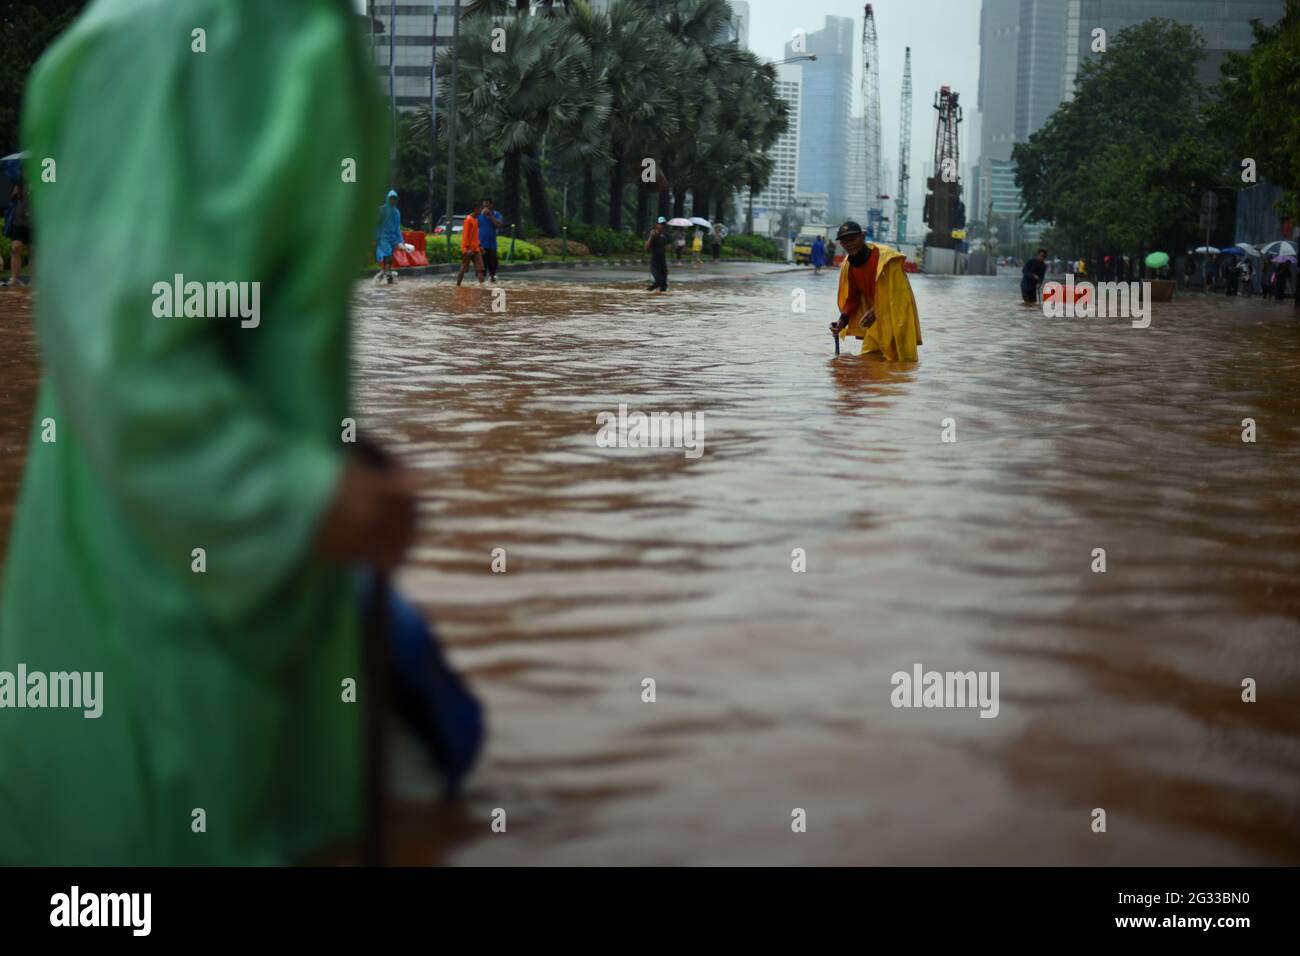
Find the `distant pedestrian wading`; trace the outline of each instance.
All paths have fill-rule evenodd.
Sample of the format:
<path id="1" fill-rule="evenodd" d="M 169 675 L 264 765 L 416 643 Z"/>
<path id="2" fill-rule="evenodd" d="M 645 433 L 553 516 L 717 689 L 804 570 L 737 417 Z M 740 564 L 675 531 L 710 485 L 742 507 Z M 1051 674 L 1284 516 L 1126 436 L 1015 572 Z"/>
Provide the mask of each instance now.
<path id="1" fill-rule="evenodd" d="M 479 217 L 480 205 L 476 203 L 465 218 L 462 225 L 461 240 L 461 256 L 462 260 L 456 283 L 459 287 L 468 268 L 472 264 L 479 282 L 485 281 L 482 252 L 479 237 Z"/>
<path id="2" fill-rule="evenodd" d="M 668 230 L 667 218 L 660 216 L 645 242 L 644 249 L 651 254 L 650 266 L 652 281 L 648 289 L 653 294 L 668 292 L 668 275 L 667 248 L 671 240 Z"/>
<path id="3" fill-rule="evenodd" d="M 481 211 L 478 216 L 479 243 L 480 243 L 483 266 L 487 277 L 492 282 L 496 282 L 498 267 L 498 232 L 503 224 L 502 215 L 495 211 L 493 199 L 485 197 L 481 204 Z"/>
<path id="4" fill-rule="evenodd" d="M 389 190 L 385 202 L 379 209 L 376 233 L 376 258 L 381 267 L 375 281 L 392 284 L 396 277 L 393 257 L 396 249 L 403 244 L 400 209 L 398 207 L 398 194 L 393 190 Z"/>

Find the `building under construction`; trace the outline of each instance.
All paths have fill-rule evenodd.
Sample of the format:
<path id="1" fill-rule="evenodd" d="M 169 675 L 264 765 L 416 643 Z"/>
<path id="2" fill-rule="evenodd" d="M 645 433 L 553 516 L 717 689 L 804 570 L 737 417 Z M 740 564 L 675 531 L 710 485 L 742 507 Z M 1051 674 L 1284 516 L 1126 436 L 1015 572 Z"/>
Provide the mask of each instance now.
<path id="1" fill-rule="evenodd" d="M 959 131 L 962 115 L 958 93 L 944 85 L 936 95 L 934 107 L 938 113 L 935 141 L 934 162 L 934 174 L 927 181 L 927 194 L 923 219 L 930 226 L 926 241 L 927 248 L 956 249 L 961 243 L 961 237 L 953 234 L 965 229 L 965 207 L 962 198 L 962 184 L 960 174 Z"/>
<path id="2" fill-rule="evenodd" d="M 888 197 L 883 195 L 881 171 L 882 156 L 880 94 L 877 30 L 872 3 L 867 3 L 864 8 L 863 30 L 861 43 L 862 61 L 862 96 L 863 110 L 862 141 L 854 145 L 863 153 L 862 173 L 865 177 L 864 191 L 867 207 L 867 235 L 873 239 L 886 237 L 888 220 L 884 216 L 882 201 Z"/>
<path id="3" fill-rule="evenodd" d="M 959 274 L 965 272 L 966 250 L 964 229 L 966 222 L 960 171 L 959 129 L 962 117 L 958 93 L 947 86 L 942 86 L 936 96 L 934 106 L 938 114 L 934 150 L 934 173 L 927 181 L 927 194 L 924 211 L 924 220 L 929 227 L 926 239 L 925 261 L 923 267 L 928 272 Z"/>

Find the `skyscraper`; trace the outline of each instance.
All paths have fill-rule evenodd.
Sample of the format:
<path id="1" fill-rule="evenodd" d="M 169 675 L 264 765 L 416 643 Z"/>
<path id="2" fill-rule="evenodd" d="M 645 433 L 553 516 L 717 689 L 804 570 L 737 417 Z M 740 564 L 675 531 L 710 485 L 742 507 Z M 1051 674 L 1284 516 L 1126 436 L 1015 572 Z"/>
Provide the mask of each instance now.
<path id="1" fill-rule="evenodd" d="M 785 64 L 777 66 L 777 93 L 788 109 L 788 124 L 786 132 L 779 137 L 767 154 L 773 159 L 773 173 L 767 185 L 754 199 L 755 218 L 778 215 L 785 206 L 793 203 L 799 190 L 799 151 L 801 124 L 801 99 L 803 64 Z M 749 195 L 746 189 L 737 194 L 738 219 L 743 219 L 747 216 Z"/>
<path id="2" fill-rule="evenodd" d="M 979 145 L 981 159 L 1009 159 L 1015 141 L 1016 123 L 1017 60 L 1020 25 L 1020 0 L 983 0 L 980 33 L 980 73 L 977 103 L 981 119 L 981 139 Z"/>
<path id="3" fill-rule="evenodd" d="M 1067 0 L 1020 0 L 1019 27 L 1016 59 L 1015 142 L 1026 142 L 1058 107 L 1063 100 L 1066 52 L 1066 14 Z"/>
<path id="4" fill-rule="evenodd" d="M 843 213 L 847 198 L 846 187 L 854 62 L 857 52 L 854 20 L 848 18 L 827 16 L 822 30 L 807 35 L 805 44 L 792 39 L 785 47 L 786 58 L 815 53 L 817 60 L 802 62 L 803 74 L 799 147 L 799 172 L 798 189 L 808 192 L 825 192 L 829 198 L 830 215 L 837 216 Z"/>
<path id="5" fill-rule="evenodd" d="M 866 154 L 864 143 L 866 135 L 865 122 L 863 116 L 852 116 L 850 120 L 849 136 L 850 152 L 846 169 L 846 184 L 843 203 L 839 213 L 844 217 L 866 223 L 868 209 L 873 205 L 868 197 Z"/>
<path id="6" fill-rule="evenodd" d="M 434 3 L 400 3 L 396 5 L 395 18 L 390 21 L 390 3 L 370 2 L 370 12 L 374 25 L 372 57 L 383 91 L 387 94 L 389 86 L 390 49 L 395 48 L 394 71 L 396 102 L 399 109 L 406 110 L 430 104 L 431 61 L 435 51 L 434 38 Z M 455 17 L 453 0 L 440 0 L 437 28 L 437 48 L 450 47 Z M 394 41 L 389 34 L 390 23 L 395 24 Z"/>
<path id="7" fill-rule="evenodd" d="M 750 4 L 745 0 L 730 0 L 729 4 L 733 13 L 733 20 L 737 43 L 743 49 L 747 49 L 748 45 L 750 14 Z"/>
<path id="8" fill-rule="evenodd" d="M 981 11 L 981 63 L 977 115 L 978 139 L 971 138 L 971 146 L 979 145 L 980 157 L 969 197 L 979 201 L 970 205 L 969 218 L 983 220 L 992 215 L 1019 217 L 1019 195 L 1014 186 L 1014 168 L 1010 162 L 1014 144 L 1027 141 L 1058 107 L 1064 95 L 1067 52 L 1067 0 L 984 0 Z"/>
<path id="9" fill-rule="evenodd" d="M 1122 29 L 1155 17 L 1169 18 L 1196 28 L 1205 40 L 1208 56 L 1198 65 L 1197 78 L 1204 85 L 1216 85 L 1220 76 L 1219 69 L 1229 52 L 1248 50 L 1254 40 L 1249 21 L 1258 19 L 1268 24 L 1276 23 L 1285 13 L 1286 0 L 1125 0 L 1066 0 L 1066 30 L 1071 42 L 1062 97 L 1071 99 L 1079 65 L 1088 58 L 1095 58 L 1093 30 L 1105 29 L 1106 42 L 1111 44 Z"/>

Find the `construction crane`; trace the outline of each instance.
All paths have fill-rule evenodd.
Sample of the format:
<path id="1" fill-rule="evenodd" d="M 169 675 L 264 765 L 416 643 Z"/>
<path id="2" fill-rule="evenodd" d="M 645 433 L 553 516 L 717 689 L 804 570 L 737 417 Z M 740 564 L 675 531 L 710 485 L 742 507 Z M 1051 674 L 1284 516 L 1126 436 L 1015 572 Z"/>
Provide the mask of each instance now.
<path id="1" fill-rule="evenodd" d="M 865 189 L 867 205 L 868 235 L 874 238 L 880 233 L 883 216 L 880 200 L 882 191 L 881 174 L 881 154 L 880 91 L 877 32 L 872 3 L 866 3 L 864 10 L 864 24 L 862 38 L 863 67 L 862 76 L 862 89 L 865 171 Z"/>
<path id="2" fill-rule="evenodd" d="M 906 47 L 901 104 L 898 190 L 895 204 L 896 243 L 901 249 L 906 240 L 909 206 L 910 174 L 910 146 L 911 134 L 912 86 L 910 55 L 910 47 Z"/>
<path id="3" fill-rule="evenodd" d="M 934 160 L 934 175 L 927 180 L 928 191 L 924 218 L 930 229 L 926 242 L 927 246 L 942 249 L 955 249 L 960 240 L 951 234 L 965 227 L 965 208 L 961 199 L 960 166 L 958 131 L 962 116 L 957 93 L 944 85 L 936 96 L 934 106 L 939 115 L 936 130 Z"/>

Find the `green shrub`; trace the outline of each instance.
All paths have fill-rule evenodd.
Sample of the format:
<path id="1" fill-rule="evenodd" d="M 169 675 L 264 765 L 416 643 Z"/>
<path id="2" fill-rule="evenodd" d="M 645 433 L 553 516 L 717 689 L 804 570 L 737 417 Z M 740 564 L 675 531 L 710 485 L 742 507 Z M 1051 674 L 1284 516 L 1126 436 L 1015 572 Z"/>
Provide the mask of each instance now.
<path id="1" fill-rule="evenodd" d="M 449 252 L 446 235 L 426 234 L 426 253 L 430 263 L 447 262 L 458 264 L 461 260 L 460 235 L 453 235 Z M 543 257 L 543 250 L 536 245 L 522 240 L 515 240 L 514 261 L 532 261 Z M 498 236 L 498 254 L 500 262 L 508 261 L 511 241 L 508 236 Z"/>
<path id="2" fill-rule="evenodd" d="M 781 260 L 781 252 L 776 242 L 770 238 L 752 235 L 734 234 L 726 238 L 723 245 L 723 254 L 740 257 L 749 257 L 773 260 Z"/>
<path id="3" fill-rule="evenodd" d="M 539 246 L 532 243 L 516 239 L 514 243 L 513 261 L 533 261 L 543 258 L 544 252 Z M 510 261 L 511 249 L 511 240 L 507 238 L 498 238 L 498 254 L 500 261 L 505 262 Z"/>

